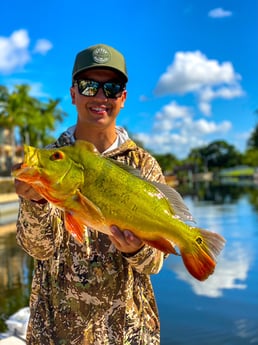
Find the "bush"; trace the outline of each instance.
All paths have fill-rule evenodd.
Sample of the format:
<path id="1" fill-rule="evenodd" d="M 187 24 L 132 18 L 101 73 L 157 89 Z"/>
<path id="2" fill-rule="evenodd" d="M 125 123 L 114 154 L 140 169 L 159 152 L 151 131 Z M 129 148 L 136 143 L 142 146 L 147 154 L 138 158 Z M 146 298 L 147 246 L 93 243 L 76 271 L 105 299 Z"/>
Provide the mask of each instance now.
<path id="1" fill-rule="evenodd" d="M 14 182 L 13 178 L 9 177 L 0 177 L 0 194 L 8 193 L 12 193 L 15 192 L 14 183 Z"/>

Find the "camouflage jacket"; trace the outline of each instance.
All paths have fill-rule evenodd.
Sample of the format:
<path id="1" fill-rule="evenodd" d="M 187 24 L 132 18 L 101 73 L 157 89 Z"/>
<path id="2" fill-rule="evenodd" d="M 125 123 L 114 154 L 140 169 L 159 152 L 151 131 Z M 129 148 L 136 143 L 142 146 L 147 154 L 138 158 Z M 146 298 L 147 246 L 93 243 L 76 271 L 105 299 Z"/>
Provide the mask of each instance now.
<path id="1" fill-rule="evenodd" d="M 124 255 L 115 248 L 108 236 L 90 229 L 85 229 L 85 242 L 80 244 L 65 230 L 63 222 L 63 212 L 47 203 L 41 204 L 21 199 L 17 227 L 17 240 L 19 245 L 30 255 L 35 259 L 35 265 L 30 302 L 30 318 L 27 334 L 27 345 L 156 345 L 160 343 L 160 328 L 157 308 L 149 274 L 155 274 L 159 272 L 163 263 L 163 253 L 146 245 L 136 254 L 132 256 Z M 106 155 L 140 169 L 143 176 L 148 179 L 164 182 L 164 178 L 158 164 L 152 156 L 129 139 L 117 149 L 109 152 Z M 52 146 L 57 147 L 72 144 L 64 132 Z"/>

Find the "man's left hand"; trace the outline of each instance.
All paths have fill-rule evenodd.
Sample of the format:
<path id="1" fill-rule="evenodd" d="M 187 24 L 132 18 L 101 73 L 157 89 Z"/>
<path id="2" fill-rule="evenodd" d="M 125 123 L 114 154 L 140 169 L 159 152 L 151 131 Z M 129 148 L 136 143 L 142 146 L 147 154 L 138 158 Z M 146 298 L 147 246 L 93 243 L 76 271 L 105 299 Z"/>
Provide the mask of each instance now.
<path id="1" fill-rule="evenodd" d="M 144 242 L 133 234 L 133 233 L 128 230 L 124 230 L 122 231 L 116 226 L 111 226 L 110 230 L 111 230 L 112 235 L 110 235 L 110 238 L 112 242 L 118 250 L 124 253 L 131 254 L 138 252 L 144 245 Z"/>

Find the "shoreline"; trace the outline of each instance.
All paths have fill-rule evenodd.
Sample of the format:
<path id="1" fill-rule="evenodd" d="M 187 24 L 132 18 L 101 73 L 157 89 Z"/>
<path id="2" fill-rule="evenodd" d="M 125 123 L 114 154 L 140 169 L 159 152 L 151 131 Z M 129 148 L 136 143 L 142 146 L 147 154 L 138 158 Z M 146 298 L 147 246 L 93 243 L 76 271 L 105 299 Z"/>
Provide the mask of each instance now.
<path id="1" fill-rule="evenodd" d="M 12 203 L 17 201 L 18 203 L 19 199 L 19 198 L 17 194 L 15 193 L 0 193 L 0 207 L 1 209 L 1 204 L 5 204 Z M 2 224 L 0 224 L 0 236 L 7 235 L 5 234 L 11 233 L 16 231 L 16 221 L 11 221 L 10 223 Z M 1 218 L 1 213 L 0 216 Z"/>
<path id="2" fill-rule="evenodd" d="M 15 193 L 0 193 L 0 203 L 5 203 L 14 201 L 18 201 L 19 199 L 18 195 Z"/>

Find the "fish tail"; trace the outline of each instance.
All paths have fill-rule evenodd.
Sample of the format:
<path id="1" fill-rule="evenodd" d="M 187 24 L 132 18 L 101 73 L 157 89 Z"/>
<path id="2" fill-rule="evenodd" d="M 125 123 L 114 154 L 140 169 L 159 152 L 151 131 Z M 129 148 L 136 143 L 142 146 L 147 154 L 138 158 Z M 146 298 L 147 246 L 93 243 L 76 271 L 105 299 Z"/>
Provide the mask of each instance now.
<path id="1" fill-rule="evenodd" d="M 216 260 L 225 243 L 225 239 L 217 233 L 211 232 L 201 229 L 193 228 L 198 231 L 192 242 L 185 247 L 180 249 L 181 255 L 184 263 L 189 273 L 197 279 L 201 281 L 206 280 L 214 271 L 216 264 Z"/>

